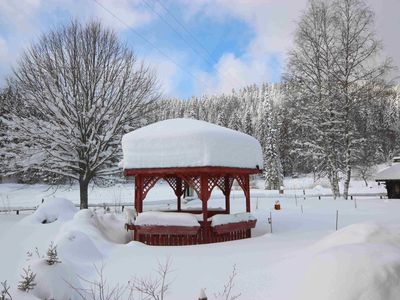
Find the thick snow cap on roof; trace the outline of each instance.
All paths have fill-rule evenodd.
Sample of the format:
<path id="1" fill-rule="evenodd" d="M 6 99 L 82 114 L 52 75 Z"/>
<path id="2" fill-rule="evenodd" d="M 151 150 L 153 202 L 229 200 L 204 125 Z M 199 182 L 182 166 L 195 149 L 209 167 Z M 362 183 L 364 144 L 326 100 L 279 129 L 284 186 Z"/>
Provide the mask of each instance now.
<path id="1" fill-rule="evenodd" d="M 262 169 L 263 159 L 260 143 L 256 139 L 246 134 L 223 127 L 206 122 L 192 119 L 171 119 L 152 124 L 126 134 L 122 137 L 123 163 L 124 169 L 159 168 L 184 167 L 198 167 L 211 166 L 245 168 L 257 169 L 257 166 Z"/>
<path id="2" fill-rule="evenodd" d="M 375 179 L 376 180 L 383 180 L 381 181 L 388 180 L 400 180 L 400 163 L 396 163 L 389 167 L 376 174 Z"/>

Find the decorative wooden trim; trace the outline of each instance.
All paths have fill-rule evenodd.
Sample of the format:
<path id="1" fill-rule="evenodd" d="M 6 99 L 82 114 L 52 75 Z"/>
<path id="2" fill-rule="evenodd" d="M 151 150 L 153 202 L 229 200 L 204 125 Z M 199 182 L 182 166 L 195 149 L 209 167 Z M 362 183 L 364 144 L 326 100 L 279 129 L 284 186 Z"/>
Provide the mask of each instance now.
<path id="1" fill-rule="evenodd" d="M 129 229 L 137 231 L 138 234 L 145 234 L 166 235 L 195 235 L 199 232 L 200 226 L 195 227 L 181 226 L 164 226 L 154 225 L 142 226 L 130 225 Z"/>
<path id="2" fill-rule="evenodd" d="M 145 199 L 148 193 L 151 189 L 162 177 L 158 176 L 144 176 L 143 185 L 142 197 L 142 201 Z"/>
<path id="3" fill-rule="evenodd" d="M 218 166 L 206 166 L 202 167 L 186 167 L 164 168 L 151 168 L 129 169 L 124 169 L 124 176 L 134 176 L 139 174 L 148 175 L 167 175 L 189 174 L 193 175 L 206 174 L 218 175 L 231 174 L 253 174 L 262 173 L 262 170 L 255 168 L 254 169 L 250 168 L 221 167 Z"/>

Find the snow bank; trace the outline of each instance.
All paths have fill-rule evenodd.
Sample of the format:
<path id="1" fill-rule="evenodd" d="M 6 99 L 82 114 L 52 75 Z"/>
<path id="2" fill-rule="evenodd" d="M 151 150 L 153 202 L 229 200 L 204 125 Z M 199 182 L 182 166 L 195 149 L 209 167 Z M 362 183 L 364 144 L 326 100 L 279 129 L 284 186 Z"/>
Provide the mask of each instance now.
<path id="1" fill-rule="evenodd" d="M 117 244 L 125 244 L 131 239 L 131 235 L 124 228 L 124 219 L 122 215 L 118 217 L 112 214 L 106 214 L 94 211 L 88 209 L 84 209 L 75 214 L 74 218 L 64 224 L 61 228 L 54 241 L 57 246 L 58 254 L 62 260 L 67 260 L 80 268 L 88 264 L 91 268 L 95 263 L 102 261 Z"/>
<path id="2" fill-rule="evenodd" d="M 211 218 L 211 226 L 215 226 L 220 225 L 234 223 L 250 221 L 256 220 L 256 218 L 250 213 L 238 213 L 234 214 L 222 214 L 216 215 Z"/>
<path id="3" fill-rule="evenodd" d="M 206 122 L 190 119 L 170 119 L 149 125 L 124 135 L 122 139 L 123 159 L 123 169 L 150 168 L 186 167 L 217 166 L 248 168 L 262 168 L 263 164 L 262 150 L 259 142 L 254 138 L 246 134 Z"/>
<path id="4" fill-rule="evenodd" d="M 117 244 L 125 244 L 128 240 L 128 236 L 129 236 L 124 228 L 125 221 L 122 215 L 117 217 L 115 214 L 106 214 L 88 209 L 84 209 L 75 214 L 74 218 L 63 226 L 60 230 L 61 233 L 65 233 L 73 231 L 78 231 L 83 233 L 90 237 L 92 240 L 109 242 Z"/>
<path id="5" fill-rule="evenodd" d="M 194 214 L 186 213 L 162 212 L 157 212 L 150 211 L 144 212 L 139 214 L 135 222 L 135 225 L 142 226 L 154 225 L 165 226 L 178 226 L 199 227 L 200 225 L 196 217 Z"/>
<path id="6" fill-rule="evenodd" d="M 28 293 L 30 294 L 16 290 L 14 298 L 19 299 L 46 299 L 69 300 L 76 300 L 81 299 L 77 292 L 70 288 L 71 286 L 77 289 L 82 289 L 78 278 L 73 270 L 66 264 L 62 262 L 52 265 L 47 264 L 44 259 L 38 259 L 31 262 L 29 262 L 32 272 L 36 274 L 35 281 L 36 285 L 33 290 Z"/>
<path id="7" fill-rule="evenodd" d="M 22 223 L 29 224 L 40 224 L 51 223 L 57 221 L 64 222 L 72 219 L 74 215 L 78 210 L 71 201 L 63 198 L 55 198 L 47 200 L 39 206 L 33 214 L 28 216 L 22 220 Z"/>
<path id="8" fill-rule="evenodd" d="M 326 237 L 312 247 L 313 256 L 305 275 L 300 294 L 300 299 L 337 299 L 390 300 L 400 299 L 400 235 L 374 224 L 356 224 L 343 229 Z"/>
<path id="9" fill-rule="evenodd" d="M 340 230 L 329 235 L 313 245 L 313 250 L 317 252 L 321 252 L 331 248 L 336 247 L 343 245 L 350 244 L 373 243 L 388 243 L 400 246 L 400 235 L 395 234 L 391 231 L 385 227 L 379 225 L 375 223 L 358 223 L 346 227 Z"/>

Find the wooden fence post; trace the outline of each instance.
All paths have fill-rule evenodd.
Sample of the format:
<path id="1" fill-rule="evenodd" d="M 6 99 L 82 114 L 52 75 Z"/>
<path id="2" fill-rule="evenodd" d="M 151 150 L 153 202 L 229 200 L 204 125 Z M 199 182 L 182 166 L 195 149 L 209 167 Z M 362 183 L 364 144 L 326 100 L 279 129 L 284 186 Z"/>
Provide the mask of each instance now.
<path id="1" fill-rule="evenodd" d="M 273 233 L 272 220 L 272 213 L 270 210 L 270 215 L 268 219 L 268 224 L 269 222 L 270 226 L 271 233 Z"/>
<path id="2" fill-rule="evenodd" d="M 338 229 L 338 210 L 336 210 L 336 232 Z"/>
<path id="3" fill-rule="evenodd" d="M 200 290 L 200 294 L 198 300 L 206 300 L 208 299 L 203 288 Z"/>

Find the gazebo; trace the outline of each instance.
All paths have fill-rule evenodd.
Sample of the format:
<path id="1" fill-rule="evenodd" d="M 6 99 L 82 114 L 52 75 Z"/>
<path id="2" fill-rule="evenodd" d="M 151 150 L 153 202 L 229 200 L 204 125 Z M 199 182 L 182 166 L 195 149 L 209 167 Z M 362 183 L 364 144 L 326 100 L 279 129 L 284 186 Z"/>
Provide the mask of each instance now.
<path id="1" fill-rule="evenodd" d="M 134 240 L 140 241 L 150 245 L 185 245 L 218 242 L 251 237 L 251 229 L 255 226 L 256 220 L 250 213 L 250 175 L 260 173 L 262 168 L 262 152 L 260 144 L 256 139 L 246 134 L 206 122 L 192 119 L 170 119 L 149 125 L 124 135 L 122 141 L 124 176 L 135 176 L 135 194 L 134 203 L 138 216 L 135 222 L 126 225 L 128 229 L 134 230 Z M 143 210 L 143 202 L 151 188 L 161 179 L 165 180 L 173 190 L 177 200 L 176 210 L 172 212 L 146 214 Z M 231 189 L 235 179 L 244 192 L 246 204 L 246 213 L 230 214 L 230 199 Z M 201 210 L 183 210 L 181 200 L 186 187 L 193 188 L 202 204 Z M 225 196 L 225 209 L 213 210 L 208 208 L 208 201 L 212 192 L 217 186 Z M 181 215 L 182 222 L 178 221 Z"/>

